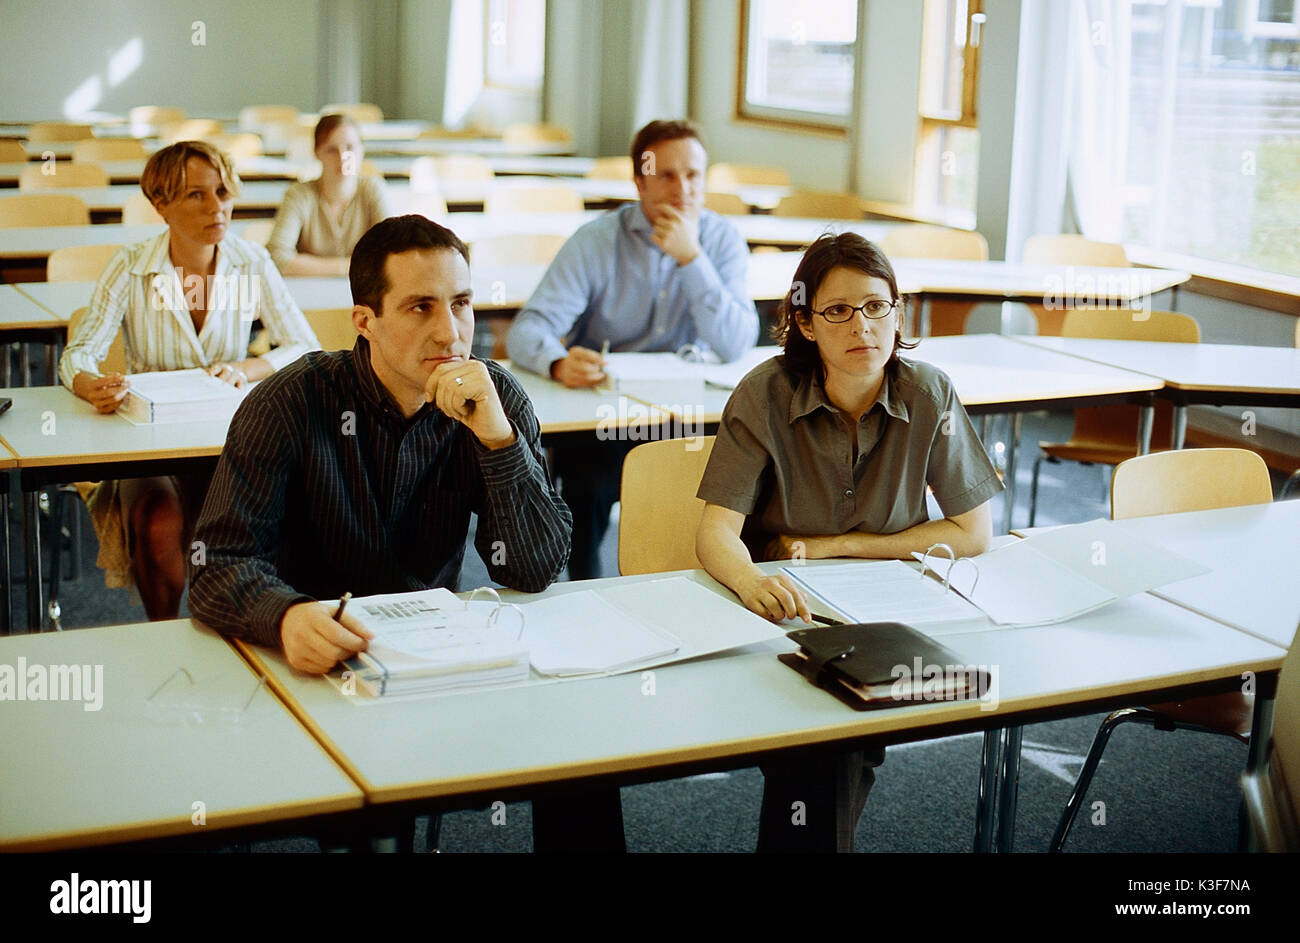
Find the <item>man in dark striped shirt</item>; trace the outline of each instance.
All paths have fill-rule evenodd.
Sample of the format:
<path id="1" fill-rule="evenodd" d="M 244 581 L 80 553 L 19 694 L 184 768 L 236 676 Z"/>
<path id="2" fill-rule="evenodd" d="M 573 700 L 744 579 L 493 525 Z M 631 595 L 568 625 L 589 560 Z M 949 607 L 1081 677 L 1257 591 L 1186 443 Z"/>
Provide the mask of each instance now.
<path id="1" fill-rule="evenodd" d="M 475 544 L 494 580 L 530 593 L 545 589 L 566 565 L 572 516 L 551 485 L 539 444 L 539 426 L 528 398 L 510 374 L 496 364 L 469 357 L 474 324 L 467 248 L 452 232 L 420 216 L 404 216 L 376 224 L 357 244 L 350 267 L 354 323 L 360 336 L 353 351 L 310 353 L 258 386 L 236 413 L 199 521 L 190 566 L 190 609 L 197 618 L 221 632 L 283 650 L 292 667 L 321 674 L 366 645 L 365 631 L 345 613 L 341 624 L 318 599 L 408 591 L 458 584 L 471 510 L 479 515 Z"/>

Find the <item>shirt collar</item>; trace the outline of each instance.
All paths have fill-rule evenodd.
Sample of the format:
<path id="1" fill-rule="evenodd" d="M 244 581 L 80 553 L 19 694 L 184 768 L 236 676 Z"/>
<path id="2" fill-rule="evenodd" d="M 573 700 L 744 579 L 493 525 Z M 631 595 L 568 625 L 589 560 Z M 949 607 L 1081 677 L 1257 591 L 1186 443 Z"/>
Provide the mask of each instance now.
<path id="1" fill-rule="evenodd" d="M 646 214 L 642 203 L 638 200 L 635 204 L 631 204 L 625 220 L 626 228 L 632 232 L 653 233 L 653 227 Z"/>
<path id="2" fill-rule="evenodd" d="M 822 407 L 833 414 L 840 411 L 831 403 L 826 395 L 819 371 L 815 370 L 800 377 L 790 404 L 788 420 L 791 424 Z M 906 404 L 898 394 L 896 387 L 895 369 L 893 364 L 886 366 L 884 382 L 875 402 L 863 417 L 864 420 L 878 405 L 893 417 L 903 421 L 910 421 L 910 415 Z"/>
<path id="3" fill-rule="evenodd" d="M 389 417 L 394 421 L 403 425 L 412 424 L 428 416 L 431 411 L 438 412 L 434 403 L 426 403 L 410 418 L 405 417 L 396 400 L 374 372 L 368 340 L 362 336 L 358 336 L 352 352 L 352 360 L 358 386 L 364 399 L 382 415 Z"/>

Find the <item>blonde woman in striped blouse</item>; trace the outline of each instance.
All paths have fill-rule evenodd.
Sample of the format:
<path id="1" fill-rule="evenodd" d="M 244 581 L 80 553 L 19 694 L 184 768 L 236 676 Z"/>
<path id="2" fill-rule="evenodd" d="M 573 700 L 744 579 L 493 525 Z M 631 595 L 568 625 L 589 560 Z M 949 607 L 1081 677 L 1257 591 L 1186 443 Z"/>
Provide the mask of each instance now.
<path id="1" fill-rule="evenodd" d="M 119 251 L 99 279 L 87 311 L 60 362 L 60 377 L 65 386 L 106 414 L 115 411 L 127 393 L 128 381 L 120 374 L 101 375 L 98 367 L 121 329 L 129 372 L 200 368 L 237 387 L 265 377 L 319 344 L 265 250 L 227 232 L 240 183 L 227 157 L 206 142 L 185 141 L 160 150 L 149 160 L 141 177 L 141 188 L 169 226 L 165 233 Z M 150 619 L 175 618 L 180 608 L 189 536 L 206 488 L 206 475 L 185 475 L 104 483 L 113 490 L 112 500 L 91 502 L 101 542 L 100 565 L 110 560 L 108 585 L 125 585 L 133 578 Z M 261 357 L 246 356 L 252 322 L 260 318 L 277 347 Z M 94 506 L 113 509 L 96 516 Z"/>

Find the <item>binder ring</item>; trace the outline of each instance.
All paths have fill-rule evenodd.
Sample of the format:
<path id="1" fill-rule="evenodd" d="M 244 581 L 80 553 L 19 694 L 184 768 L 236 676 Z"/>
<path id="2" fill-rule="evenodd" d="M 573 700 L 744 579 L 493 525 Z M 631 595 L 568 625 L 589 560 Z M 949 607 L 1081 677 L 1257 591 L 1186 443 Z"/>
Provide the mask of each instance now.
<path id="1" fill-rule="evenodd" d="M 704 359 L 702 350 L 696 345 L 692 343 L 688 343 L 677 349 L 675 355 L 684 361 L 694 363 L 703 362 Z"/>
<path id="2" fill-rule="evenodd" d="M 951 563 L 955 565 L 956 559 L 955 554 L 952 549 L 948 544 L 939 542 L 931 545 L 925 552 L 921 560 L 921 566 L 920 577 L 924 578 L 929 557 L 931 552 L 939 548 L 946 550 Z M 947 589 L 948 585 L 947 579 L 944 580 L 944 588 Z"/>
<path id="3" fill-rule="evenodd" d="M 964 595 L 972 596 L 978 584 L 980 573 L 978 566 L 972 558 L 968 557 L 964 557 L 955 561 L 949 571 L 949 578 L 945 583 L 945 587 L 951 580 L 951 576 L 957 565 L 964 563 L 969 564 L 974 570 L 975 574 L 969 592 Z"/>
<path id="4" fill-rule="evenodd" d="M 953 573 L 959 564 L 964 563 L 970 564 L 976 573 L 969 592 L 973 594 L 978 583 L 979 575 L 978 565 L 969 557 L 956 558 L 955 554 L 950 546 L 945 543 L 936 543 L 927 548 L 921 560 L 921 566 L 920 577 L 924 578 L 928 561 L 931 551 L 940 548 L 947 551 L 950 561 L 950 566 L 947 573 L 944 577 L 942 585 L 944 590 L 948 591 L 951 587 L 951 581 Z M 933 572 L 939 572 L 930 567 Z"/>
<path id="5" fill-rule="evenodd" d="M 486 622 L 489 627 L 496 625 L 502 610 L 512 610 L 519 616 L 519 629 L 515 637 L 515 642 L 522 639 L 526 619 L 524 611 L 517 604 L 501 602 L 492 612 Z"/>
<path id="6" fill-rule="evenodd" d="M 480 593 L 488 593 L 496 603 L 498 609 L 504 604 L 496 590 L 490 587 L 482 586 L 472 591 L 465 601 L 464 606 L 465 611 L 469 610 L 470 603 L 474 601 L 475 597 Z"/>

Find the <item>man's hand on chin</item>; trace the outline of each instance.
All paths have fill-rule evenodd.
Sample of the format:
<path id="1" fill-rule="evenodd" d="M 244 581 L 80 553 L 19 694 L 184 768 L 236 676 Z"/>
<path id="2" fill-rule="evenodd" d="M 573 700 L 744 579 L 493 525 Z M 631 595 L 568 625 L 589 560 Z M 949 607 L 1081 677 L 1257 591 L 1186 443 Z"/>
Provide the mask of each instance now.
<path id="1" fill-rule="evenodd" d="M 505 413 L 485 363 L 474 360 L 442 362 L 432 373 L 426 385 L 426 399 L 434 403 L 443 413 L 465 425 L 486 448 L 493 450 L 510 445 L 515 441 L 515 432 Z"/>
<path id="2" fill-rule="evenodd" d="M 658 218 L 654 225 L 652 239 L 665 253 L 682 265 L 690 264 L 702 252 L 698 239 L 698 215 L 689 216 L 672 205 L 664 205 L 659 208 Z"/>

